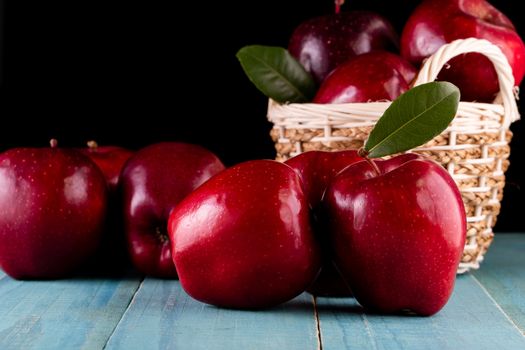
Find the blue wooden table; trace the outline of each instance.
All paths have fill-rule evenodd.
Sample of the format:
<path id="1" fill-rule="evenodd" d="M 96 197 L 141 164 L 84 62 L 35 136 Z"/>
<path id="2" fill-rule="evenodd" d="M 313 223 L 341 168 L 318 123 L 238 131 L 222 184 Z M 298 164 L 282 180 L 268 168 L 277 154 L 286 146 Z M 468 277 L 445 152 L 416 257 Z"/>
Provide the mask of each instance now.
<path id="1" fill-rule="evenodd" d="M 118 279 L 82 278 L 45 282 L 24 282 L 16 281 L 0 273 L 0 349 L 233 349 L 471 349 L 525 349 L 525 235 L 511 234 L 498 234 L 479 272 L 459 276 L 453 296 L 445 308 L 433 317 L 367 315 L 353 299 L 340 299 L 314 298 L 306 293 L 281 306 L 265 311 L 237 311 L 220 309 L 194 301 L 185 294 L 177 281 L 169 281 L 132 276 Z"/>

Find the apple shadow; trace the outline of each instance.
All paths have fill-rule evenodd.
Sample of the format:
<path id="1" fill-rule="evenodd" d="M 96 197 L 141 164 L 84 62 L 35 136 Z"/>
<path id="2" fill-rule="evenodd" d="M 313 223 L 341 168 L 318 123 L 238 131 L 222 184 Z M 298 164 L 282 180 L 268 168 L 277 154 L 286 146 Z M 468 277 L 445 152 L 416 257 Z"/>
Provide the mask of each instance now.
<path id="1" fill-rule="evenodd" d="M 323 305 L 316 304 L 316 308 L 317 312 L 330 313 L 343 313 L 364 314 L 368 314 L 371 312 L 360 305 L 356 303 L 352 304 L 339 305 L 333 305 L 321 304 Z M 337 298 L 340 299 L 342 298 Z"/>
<path id="2" fill-rule="evenodd" d="M 311 296 L 308 294 L 309 298 L 297 297 L 287 302 L 274 306 L 270 307 L 252 308 L 232 308 L 222 307 L 206 304 L 205 307 L 213 309 L 221 310 L 225 310 L 235 312 L 243 312 L 249 313 L 256 312 L 260 314 L 268 313 L 274 315 L 283 314 L 283 315 L 292 313 L 295 314 L 314 315 L 314 306 L 311 300 Z"/>
<path id="3" fill-rule="evenodd" d="M 384 317 L 403 317 L 410 318 L 414 317 L 419 318 L 426 318 L 430 316 L 420 315 L 410 310 L 404 310 L 397 312 L 390 313 L 380 312 L 372 309 L 366 308 L 361 305 L 354 300 L 350 303 L 342 303 L 338 300 L 334 301 L 334 303 L 328 304 L 316 304 L 316 309 L 318 313 L 324 313 L 339 314 L 344 313 L 353 314 L 361 316 L 362 315 Z"/>
<path id="4" fill-rule="evenodd" d="M 80 270 L 75 273 L 70 277 L 67 277 L 63 279 L 82 280 L 102 280 L 100 279 L 109 280 L 132 280 L 143 279 L 146 277 L 132 268 L 128 268 L 128 269 L 116 271 L 106 271 L 99 269 L 92 269 Z"/>
<path id="5" fill-rule="evenodd" d="M 6 275 L 5 278 L 0 279 L 0 284 L 5 283 L 13 283 L 13 281 L 24 283 L 45 284 L 52 284 L 56 283 L 64 285 L 65 284 L 103 283 L 106 282 L 113 283 L 139 281 L 143 281 L 145 277 L 133 271 L 130 272 L 116 275 L 110 274 L 104 275 L 100 274 L 78 273 L 66 276 L 45 278 L 14 278 Z"/>
<path id="6" fill-rule="evenodd" d="M 108 269 L 88 267 L 80 267 L 68 273 L 55 276 L 43 277 L 33 277 L 11 278 L 18 281 L 50 282 L 55 281 L 64 281 L 68 280 L 75 281 L 92 280 L 90 281 L 99 280 L 135 280 L 139 279 L 141 280 L 146 277 L 132 267 L 129 267 L 117 269 Z"/>

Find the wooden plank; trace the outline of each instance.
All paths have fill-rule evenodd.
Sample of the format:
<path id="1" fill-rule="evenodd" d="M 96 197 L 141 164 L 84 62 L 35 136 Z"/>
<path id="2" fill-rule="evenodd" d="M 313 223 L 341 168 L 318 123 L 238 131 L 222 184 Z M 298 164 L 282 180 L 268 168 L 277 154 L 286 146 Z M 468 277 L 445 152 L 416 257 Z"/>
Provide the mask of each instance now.
<path id="1" fill-rule="evenodd" d="M 140 278 L 127 278 L 120 280 L 114 280 L 79 278 L 55 281 L 17 281 L 5 276 L 0 281 L 0 349 L 4 350 L 11 349 L 102 349 L 130 302 L 140 283 Z"/>
<path id="2" fill-rule="evenodd" d="M 221 309 L 195 301 L 185 294 L 178 281 L 169 281 L 147 278 L 135 296 L 130 306 L 107 344 L 107 349 L 226 349 L 230 350 L 241 349 L 318 349 L 317 329 L 313 306 L 313 300 L 310 295 L 304 294 L 285 304 L 268 310 L 252 311 L 245 311 Z"/>
<path id="3" fill-rule="evenodd" d="M 317 305 L 320 320 L 321 338 L 323 350 L 338 349 L 476 349 L 525 349 L 525 338 L 506 317 L 470 274 L 458 278 L 454 294 L 449 302 L 441 312 L 431 317 L 401 316 L 392 316 L 365 314 L 360 306 L 353 299 L 336 299 L 318 298 Z"/>
<path id="4" fill-rule="evenodd" d="M 489 249 L 483 262 L 479 270 L 473 273 L 475 277 L 483 286 L 522 332 L 525 335 L 525 234 L 496 234 L 493 245 Z"/>

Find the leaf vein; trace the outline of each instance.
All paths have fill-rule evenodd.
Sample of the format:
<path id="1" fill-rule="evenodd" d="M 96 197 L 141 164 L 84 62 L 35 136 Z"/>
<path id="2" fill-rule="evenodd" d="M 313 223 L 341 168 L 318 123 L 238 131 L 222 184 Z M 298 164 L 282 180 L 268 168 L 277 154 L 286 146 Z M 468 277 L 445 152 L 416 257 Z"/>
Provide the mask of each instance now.
<path id="1" fill-rule="evenodd" d="M 410 119 L 399 127 L 378 143 L 369 150 L 369 153 L 371 153 L 380 146 L 382 145 L 390 139 L 395 136 L 404 129 L 405 126 L 413 122 L 417 119 L 422 115 L 433 109 L 437 106 L 438 106 L 445 100 L 451 96 L 453 94 L 448 94 L 441 99 L 437 102 L 416 115 L 416 116 Z"/>
<path id="2" fill-rule="evenodd" d="M 302 99 L 307 100 L 309 99 L 292 83 L 283 75 L 277 70 L 277 68 L 271 65 L 267 62 L 261 59 L 257 56 L 250 53 L 246 53 L 246 54 L 264 65 L 268 67 L 282 79 L 291 89 L 295 91 L 297 95 L 299 95 Z"/>

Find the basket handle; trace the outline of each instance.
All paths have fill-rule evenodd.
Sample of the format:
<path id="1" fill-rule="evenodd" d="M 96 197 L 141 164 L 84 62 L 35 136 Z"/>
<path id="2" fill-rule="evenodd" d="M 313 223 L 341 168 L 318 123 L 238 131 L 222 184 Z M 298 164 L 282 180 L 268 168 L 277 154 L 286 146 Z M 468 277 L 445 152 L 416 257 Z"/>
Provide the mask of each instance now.
<path id="1" fill-rule="evenodd" d="M 482 54 L 488 58 L 493 64 L 497 73 L 500 90 L 497 100 L 500 97 L 504 108 L 504 127 L 508 128 L 510 124 L 520 118 L 516 102 L 513 72 L 505 56 L 499 47 L 483 39 L 469 38 L 456 40 L 448 44 L 444 45 L 425 61 L 413 85 L 416 86 L 425 83 L 434 81 L 446 63 L 451 59 L 462 54 L 474 52 Z"/>

